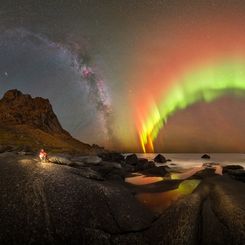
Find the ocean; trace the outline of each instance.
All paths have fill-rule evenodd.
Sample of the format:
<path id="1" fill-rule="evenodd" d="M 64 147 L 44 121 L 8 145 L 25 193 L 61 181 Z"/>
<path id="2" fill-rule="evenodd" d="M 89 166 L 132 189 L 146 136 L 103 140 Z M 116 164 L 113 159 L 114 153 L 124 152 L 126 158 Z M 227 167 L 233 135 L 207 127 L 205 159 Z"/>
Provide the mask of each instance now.
<path id="1" fill-rule="evenodd" d="M 166 163 L 169 164 L 176 164 L 176 168 L 177 167 L 184 169 L 190 169 L 190 168 L 202 166 L 203 163 L 211 163 L 213 162 L 218 163 L 221 165 L 237 164 L 243 166 L 245 169 L 245 154 L 235 153 L 213 153 L 207 154 L 212 158 L 208 159 L 202 159 L 201 157 L 204 153 L 203 154 L 199 153 L 161 153 L 162 155 L 166 157 L 166 159 L 170 159 L 173 161 Z M 157 154 L 153 153 L 138 153 L 137 156 L 141 158 L 146 158 L 149 160 L 153 160 L 154 158 Z M 160 165 L 162 164 L 157 164 Z"/>

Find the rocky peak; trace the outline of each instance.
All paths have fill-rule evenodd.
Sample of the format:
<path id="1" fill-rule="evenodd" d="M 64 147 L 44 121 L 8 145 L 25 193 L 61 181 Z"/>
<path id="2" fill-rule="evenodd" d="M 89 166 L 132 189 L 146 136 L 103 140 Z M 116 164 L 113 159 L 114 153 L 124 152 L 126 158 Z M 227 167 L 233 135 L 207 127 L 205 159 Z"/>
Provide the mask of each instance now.
<path id="1" fill-rule="evenodd" d="M 6 101 L 10 101 L 16 99 L 18 97 L 19 97 L 23 96 L 22 92 L 16 89 L 12 89 L 14 90 L 10 90 L 5 93 L 2 99 L 2 100 Z"/>
<path id="2" fill-rule="evenodd" d="M 61 126 L 56 116 L 48 99 L 44 99 L 40 97 L 32 98 L 29 94 L 24 94 L 20 91 L 16 89 L 10 90 L 5 93 L 3 97 L 0 101 L 0 123 L 7 123 L 13 125 L 28 125 L 33 127 L 38 128 L 44 131 L 52 133 L 63 133 L 68 134 Z"/>

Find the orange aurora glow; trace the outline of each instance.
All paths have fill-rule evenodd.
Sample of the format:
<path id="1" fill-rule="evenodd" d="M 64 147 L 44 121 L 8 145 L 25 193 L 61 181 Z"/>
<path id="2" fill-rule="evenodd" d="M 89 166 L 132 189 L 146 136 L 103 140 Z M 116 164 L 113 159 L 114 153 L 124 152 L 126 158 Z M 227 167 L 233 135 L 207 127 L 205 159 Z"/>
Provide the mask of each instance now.
<path id="1" fill-rule="evenodd" d="M 245 61 L 245 31 L 241 24 L 245 19 L 243 15 L 238 15 L 233 18 L 228 20 L 225 15 L 213 17 L 208 19 L 201 16 L 199 22 L 193 23 L 191 19 L 187 17 L 187 23 L 183 23 L 180 30 L 179 25 L 175 23 L 175 20 L 170 21 L 166 30 L 158 28 L 154 34 L 154 38 L 150 35 L 146 35 L 146 38 L 137 46 L 133 69 L 131 76 L 134 81 L 140 81 L 134 88 L 137 92 L 135 97 L 131 99 L 135 109 L 135 123 L 143 153 L 144 152 L 154 152 L 154 142 L 160 129 L 166 123 L 163 119 L 161 113 L 160 105 L 174 89 L 182 89 L 182 78 L 187 74 L 191 74 L 201 67 L 205 66 L 230 57 L 238 58 Z M 192 28 L 188 25 L 188 19 L 191 24 Z M 150 128 L 149 124 L 156 125 Z M 159 128 L 155 131 L 155 127 Z"/>

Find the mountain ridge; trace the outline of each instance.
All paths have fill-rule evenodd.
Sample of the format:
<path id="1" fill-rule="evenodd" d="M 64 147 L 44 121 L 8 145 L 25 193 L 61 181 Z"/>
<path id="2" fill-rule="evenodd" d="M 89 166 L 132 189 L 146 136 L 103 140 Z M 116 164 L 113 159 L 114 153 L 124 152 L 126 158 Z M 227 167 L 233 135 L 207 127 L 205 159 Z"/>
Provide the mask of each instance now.
<path id="1" fill-rule="evenodd" d="M 71 136 L 70 133 L 63 129 L 48 99 L 46 99 L 39 97 L 32 98 L 30 94 L 24 94 L 20 91 L 16 89 L 13 89 L 6 92 L 0 101 L 0 144 L 5 146 L 7 145 L 13 148 L 23 149 L 30 149 L 31 151 L 35 151 L 41 148 L 44 148 L 50 151 L 58 152 L 91 153 L 104 149 L 97 146 L 91 146 L 76 139 Z"/>

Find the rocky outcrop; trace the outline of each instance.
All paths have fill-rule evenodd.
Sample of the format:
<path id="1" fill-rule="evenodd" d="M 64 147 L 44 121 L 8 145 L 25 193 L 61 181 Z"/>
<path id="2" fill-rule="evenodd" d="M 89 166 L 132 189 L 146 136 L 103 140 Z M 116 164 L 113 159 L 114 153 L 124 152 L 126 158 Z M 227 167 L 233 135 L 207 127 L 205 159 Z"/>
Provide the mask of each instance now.
<path id="1" fill-rule="evenodd" d="M 155 162 L 160 163 L 166 163 L 167 161 L 165 157 L 163 155 L 159 154 L 154 158 L 154 160 Z"/>
<path id="2" fill-rule="evenodd" d="M 97 155 L 104 161 L 113 162 L 122 162 L 124 161 L 124 157 L 121 153 L 113 152 L 107 152 L 105 153 L 101 153 Z"/>
<path id="3" fill-rule="evenodd" d="M 245 170 L 243 169 L 239 169 L 235 170 L 231 170 L 227 173 L 234 179 L 240 181 L 245 182 Z"/>
<path id="4" fill-rule="evenodd" d="M 0 215 L 2 219 L 0 225 L 0 244 L 9 244 L 9 241 L 20 241 L 24 244 L 30 242 L 40 244 L 62 244 L 67 243 L 78 244 L 147 244 L 151 245 L 162 244 L 174 245 L 179 244 L 187 244 L 194 245 L 198 244 L 217 245 L 230 244 L 243 245 L 245 237 L 244 183 L 234 180 L 227 175 L 221 176 L 205 176 L 193 193 L 178 200 L 161 214 L 154 214 L 142 204 L 138 202 L 134 195 L 146 191 L 157 195 L 164 191 L 172 190 L 178 188 L 178 191 L 184 191 L 181 186 L 181 180 L 164 180 L 142 186 L 130 187 L 121 181 L 116 182 L 108 176 L 114 171 L 122 171 L 124 163 L 102 162 L 90 165 L 87 163 L 86 167 L 76 168 L 55 164 L 48 163 L 45 165 L 37 163 L 33 157 L 21 156 L 8 152 L 10 155 L 0 156 L 1 169 L 0 174 L 1 179 L 0 198 Z M 72 158 L 67 155 L 62 157 Z"/>
<path id="5" fill-rule="evenodd" d="M 83 163 L 85 165 L 96 165 L 101 163 L 102 161 L 102 159 L 100 157 L 92 155 L 88 155 L 86 156 L 79 156 L 71 157 L 71 161 L 74 163 L 78 163 L 76 164 Z"/>
<path id="6" fill-rule="evenodd" d="M 0 153 L 11 151 L 13 148 L 11 146 L 5 145 L 0 145 Z"/>
<path id="7" fill-rule="evenodd" d="M 245 182 L 245 171 L 243 167 L 239 165 L 226 165 L 228 166 L 223 166 L 223 174 L 227 174 L 232 178 L 239 181 Z"/>
<path id="8" fill-rule="evenodd" d="M 148 238 L 145 244 L 169 244 L 173 245 L 178 244 L 191 244 L 189 245 L 204 244 L 210 245 L 214 244 L 218 245 L 229 244 L 244 244 L 245 234 L 245 213 L 243 208 L 244 206 L 245 195 L 243 190 L 244 186 L 244 183 L 238 182 L 222 176 L 220 176 L 213 178 L 209 178 L 201 183 L 194 193 L 183 198 L 178 201 L 171 207 L 144 233 L 144 237 Z"/>
<path id="9" fill-rule="evenodd" d="M 27 158 L 15 159 L 13 157 L 6 160 L 0 159 L 0 165 L 4 164 L 7 167 L 1 168 L 0 175 L 1 182 L 0 195 L 0 214 L 1 218 L 0 231 L 0 244 L 26 244 L 30 243 L 37 244 L 112 244 L 112 241 L 119 241 L 131 233 L 137 235 L 149 228 L 154 221 L 156 217 L 134 198 L 130 191 L 125 186 L 101 180 L 102 179 L 97 172 L 89 169 L 76 169 L 61 165 L 47 163 L 46 165 L 38 164 L 30 157 L 28 163 L 19 163 L 19 161 Z"/>
<path id="10" fill-rule="evenodd" d="M 60 124 L 57 117 L 54 112 L 50 103 L 48 99 L 44 99 L 40 97 L 32 98 L 29 94 L 24 94 L 23 93 L 15 89 L 14 90 L 10 90 L 5 93 L 3 97 L 0 101 L 0 122 L 5 123 L 16 125 L 20 125 L 25 124 L 42 130 L 47 132 L 56 133 L 68 134 L 68 132 L 63 129 Z"/>
<path id="11" fill-rule="evenodd" d="M 146 175 L 156 176 L 163 177 L 169 172 L 165 169 L 167 168 L 163 166 L 158 167 L 154 166 L 155 167 L 152 167 L 146 170 L 142 171 L 142 172 L 145 176 Z"/>
<path id="12" fill-rule="evenodd" d="M 211 177 L 218 176 L 215 172 L 215 168 L 206 168 L 204 169 L 199 171 L 190 177 L 192 179 L 203 179 Z"/>
<path id="13" fill-rule="evenodd" d="M 53 157 L 49 157 L 48 161 L 52 163 L 54 163 L 64 165 L 68 165 L 68 166 L 72 164 L 72 162 L 68 159 L 64 157 L 58 156 L 51 156 Z"/>
<path id="14" fill-rule="evenodd" d="M 223 166 L 223 173 L 227 173 L 232 170 L 239 170 L 243 169 L 243 167 L 239 165 L 225 165 L 227 166 Z"/>
<path id="15" fill-rule="evenodd" d="M 137 165 L 138 162 L 138 158 L 136 154 L 129 154 L 131 155 L 127 155 L 125 159 L 125 163 L 128 164 L 133 165 Z"/>
<path id="16" fill-rule="evenodd" d="M 210 159 L 211 157 L 207 154 L 205 154 L 200 157 L 203 159 Z"/>
<path id="17" fill-rule="evenodd" d="M 95 147 L 94 148 L 75 139 L 65 130 L 63 129 L 56 116 L 48 99 L 44 99 L 40 97 L 34 98 L 15 89 L 6 92 L 0 102 L 0 139 L 1 151 L 7 151 L 6 147 L 10 147 L 14 150 L 21 151 L 26 151 L 21 148 L 28 148 L 32 151 L 36 151 L 41 148 L 44 148 L 48 150 L 54 150 L 57 152 L 61 151 L 85 153 L 92 152 L 99 152 L 104 151 L 103 148 Z"/>

